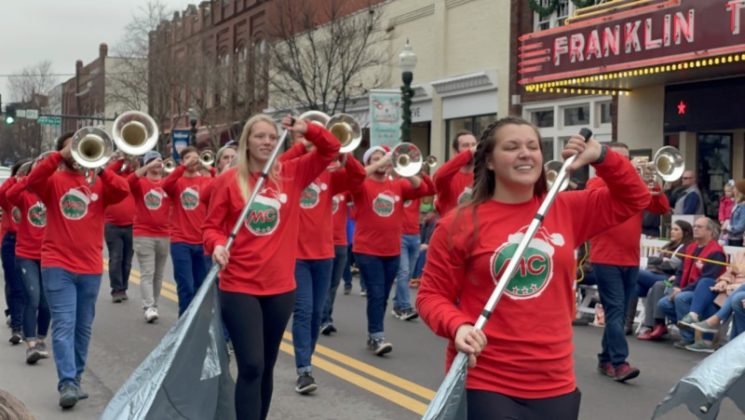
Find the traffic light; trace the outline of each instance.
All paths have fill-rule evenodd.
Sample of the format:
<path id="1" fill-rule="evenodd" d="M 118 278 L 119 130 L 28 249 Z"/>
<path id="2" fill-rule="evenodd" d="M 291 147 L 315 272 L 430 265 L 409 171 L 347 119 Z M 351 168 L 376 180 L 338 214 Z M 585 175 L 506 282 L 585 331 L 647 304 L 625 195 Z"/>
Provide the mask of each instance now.
<path id="1" fill-rule="evenodd" d="M 14 123 L 16 119 L 16 109 L 14 105 L 6 105 L 5 109 L 5 113 L 4 120 L 6 125 L 10 125 Z"/>

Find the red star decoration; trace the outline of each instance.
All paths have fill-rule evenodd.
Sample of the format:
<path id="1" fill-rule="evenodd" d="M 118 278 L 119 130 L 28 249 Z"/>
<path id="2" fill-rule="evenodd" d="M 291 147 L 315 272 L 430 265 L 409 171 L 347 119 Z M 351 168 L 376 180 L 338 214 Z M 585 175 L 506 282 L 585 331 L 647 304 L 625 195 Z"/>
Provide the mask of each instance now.
<path id="1" fill-rule="evenodd" d="M 686 111 L 687 104 L 686 106 L 686 104 L 682 99 L 677 106 L 679 116 L 680 115 L 685 115 Z"/>

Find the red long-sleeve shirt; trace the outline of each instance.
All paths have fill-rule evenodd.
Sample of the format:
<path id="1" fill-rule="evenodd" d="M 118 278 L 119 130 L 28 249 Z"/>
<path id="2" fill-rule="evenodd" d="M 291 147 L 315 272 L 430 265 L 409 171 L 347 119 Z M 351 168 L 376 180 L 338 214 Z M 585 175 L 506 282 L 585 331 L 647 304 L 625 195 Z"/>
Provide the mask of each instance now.
<path id="1" fill-rule="evenodd" d="M 414 199 L 431 194 L 430 187 L 426 182 L 422 181 L 418 188 L 414 188 L 408 179 L 398 179 L 392 180 L 386 177 L 384 181 L 378 181 L 369 176 L 360 187 L 352 191 L 352 196 L 356 210 L 356 221 L 353 242 L 353 252 L 383 257 L 400 255 L 401 238 L 403 227 L 403 201 L 410 199 Z"/>
<path id="2" fill-rule="evenodd" d="M 124 199 L 117 203 L 106 207 L 104 214 L 104 220 L 106 224 L 111 224 L 117 226 L 128 226 L 133 225 L 136 213 L 136 208 L 134 198 L 132 194 L 128 194 Z M 118 160 L 109 165 L 110 172 L 126 179 L 127 175 L 131 170 L 124 174 L 120 174 L 120 171 L 124 163 L 124 160 Z"/>
<path id="3" fill-rule="evenodd" d="M 35 260 L 40 260 L 43 237 L 47 218 L 46 211 L 46 207 L 38 195 L 28 190 L 27 185 L 28 177 L 24 177 L 6 192 L 7 199 L 11 205 L 20 209 L 22 216 L 17 227 L 17 235 L 15 253 L 17 257 Z"/>
<path id="4" fill-rule="evenodd" d="M 589 259 L 591 263 L 628 267 L 639 267 L 640 255 L 640 249 L 639 242 L 641 237 L 643 213 L 641 210 L 615 226 L 601 232 L 590 239 L 590 254 Z M 669 201 L 664 193 L 653 196 L 646 210 L 655 214 L 664 214 L 670 211 Z M 606 182 L 598 177 L 593 177 L 587 184 L 586 189 L 594 189 L 607 188 Z"/>
<path id="5" fill-rule="evenodd" d="M 89 186 L 84 176 L 77 172 L 57 169 L 62 160 L 62 155 L 57 152 L 50 155 L 36 166 L 28 176 L 28 188 L 37 194 L 47 207 L 47 223 L 42 244 L 41 267 L 58 267 L 77 274 L 101 274 L 103 270 L 102 254 L 103 250 L 104 213 L 105 207 L 119 202 L 129 194 L 129 189 L 125 180 L 107 169 L 98 175 L 93 186 Z"/>
<path id="6" fill-rule="evenodd" d="M 0 187 L 0 207 L 3 211 L 2 224 L 2 228 L 3 236 L 6 232 L 17 233 L 17 225 L 21 218 L 21 213 L 17 206 L 11 205 L 6 198 L 6 192 L 16 184 L 16 177 L 10 176 Z"/>
<path id="7" fill-rule="evenodd" d="M 405 235 L 419 235 L 420 231 L 419 218 L 421 199 L 419 198 L 412 200 L 405 200 L 403 204 L 404 216 L 402 232 Z M 426 175 L 422 175 L 422 182 L 427 184 L 427 186 L 429 193 L 424 196 L 432 195 L 435 191 L 435 187 L 430 177 Z"/>
<path id="8" fill-rule="evenodd" d="M 301 194 L 304 188 L 320 175 L 339 151 L 339 142 L 325 129 L 309 123 L 306 138 L 316 146 L 315 150 L 301 157 L 281 164 L 281 170 L 277 182 L 269 178 L 257 197 L 247 218 L 235 239 L 234 245 L 231 249 L 229 261 L 220 274 L 219 288 L 224 291 L 260 295 L 272 295 L 285 293 L 295 289 L 294 270 L 297 249 Z M 237 169 L 231 169 L 219 177 L 211 199 L 209 211 L 203 226 L 205 247 L 211 252 L 218 245 L 224 245 L 246 202 L 237 181 Z M 253 186 L 261 174 L 251 174 Z"/>
<path id="9" fill-rule="evenodd" d="M 163 189 L 171 198 L 173 205 L 171 223 L 171 243 L 202 244 L 203 238 L 201 227 L 207 212 L 207 207 L 203 203 L 200 197 L 211 182 L 213 178 L 204 176 L 184 177 L 185 166 L 180 165 L 166 178 L 163 184 Z"/>
<path id="10" fill-rule="evenodd" d="M 347 231 L 347 204 L 350 199 L 349 193 L 343 193 L 332 196 L 333 236 L 334 246 L 348 246 Z"/>
<path id="11" fill-rule="evenodd" d="M 609 150 L 604 162 L 595 166 L 598 173 L 611 188 L 559 193 L 544 219 L 543 223 L 523 257 L 520 265 L 484 329 L 488 340 L 475 368 L 469 369 L 466 388 L 491 391 L 519 398 L 549 398 L 569 393 L 576 388 L 573 366 L 573 350 L 571 321 L 574 317 L 575 248 L 589 238 L 649 206 L 650 194 L 628 160 Z M 452 341 L 459 326 L 466 323 L 473 324 L 478 317 L 542 202 L 542 198 L 535 197 L 525 203 L 507 204 L 489 200 L 477 206 L 475 220 L 470 208 L 448 214 L 439 222 L 431 239 L 417 302 L 420 315 L 435 333 L 451 340 L 447 352 L 447 366 L 456 354 Z"/>
<path id="12" fill-rule="evenodd" d="M 135 213 L 133 235 L 140 237 L 168 237 L 170 230 L 170 218 L 172 201 L 170 197 L 163 188 L 164 181 L 162 179 L 157 181 L 150 180 L 147 176 L 139 177 L 133 172 L 127 179 L 133 197 L 135 202 L 136 214 Z"/>
<path id="13" fill-rule="evenodd" d="M 471 198 L 474 177 L 472 171 L 462 173 L 461 169 L 468 164 L 473 157 L 473 153 L 469 150 L 465 150 L 446 162 L 438 169 L 434 175 L 434 183 L 437 194 L 435 202 L 435 206 L 436 210 L 440 215 L 444 215 L 458 205 Z"/>

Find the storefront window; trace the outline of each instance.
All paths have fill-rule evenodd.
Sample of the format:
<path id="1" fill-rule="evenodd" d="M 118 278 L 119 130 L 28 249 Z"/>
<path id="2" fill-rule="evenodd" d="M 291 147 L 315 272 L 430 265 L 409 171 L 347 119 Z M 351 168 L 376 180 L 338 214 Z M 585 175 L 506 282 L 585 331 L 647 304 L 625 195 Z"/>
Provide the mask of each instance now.
<path id="1" fill-rule="evenodd" d="M 547 110 L 540 110 L 531 112 L 531 119 L 532 123 L 541 128 L 546 127 L 554 127 L 554 112 L 552 108 Z"/>
<path id="2" fill-rule="evenodd" d="M 706 210 L 706 214 L 712 217 L 717 217 L 718 213 L 718 204 L 723 192 L 723 186 L 732 176 L 731 166 L 732 158 L 732 133 L 698 133 L 698 164 L 697 171 L 698 183 L 704 197 Z"/>
<path id="3" fill-rule="evenodd" d="M 451 143 L 455 136 L 459 131 L 466 130 L 471 131 L 477 139 L 479 139 L 484 129 L 490 124 L 496 120 L 497 116 L 496 114 L 489 114 L 480 116 L 451 119 L 446 121 L 447 137 L 447 159 L 452 155 Z"/>
<path id="4" fill-rule="evenodd" d="M 608 124 L 612 123 L 611 108 L 611 102 L 603 102 L 599 104 L 599 110 L 600 124 Z"/>
<path id="5" fill-rule="evenodd" d="M 590 120 L 590 112 L 589 104 L 585 104 L 577 106 L 563 108 L 564 120 L 564 126 L 571 126 L 578 125 L 589 124 Z"/>
<path id="6" fill-rule="evenodd" d="M 541 144 L 543 159 L 545 163 L 549 161 L 554 160 L 554 139 L 550 137 L 548 138 L 541 138 Z"/>
<path id="7" fill-rule="evenodd" d="M 577 189 L 584 189 L 585 186 L 589 178 L 589 165 L 587 165 L 582 168 L 572 173 L 570 180 L 571 183 L 575 184 Z M 563 136 L 558 138 L 560 143 L 562 150 L 569 140 L 571 136 Z"/>

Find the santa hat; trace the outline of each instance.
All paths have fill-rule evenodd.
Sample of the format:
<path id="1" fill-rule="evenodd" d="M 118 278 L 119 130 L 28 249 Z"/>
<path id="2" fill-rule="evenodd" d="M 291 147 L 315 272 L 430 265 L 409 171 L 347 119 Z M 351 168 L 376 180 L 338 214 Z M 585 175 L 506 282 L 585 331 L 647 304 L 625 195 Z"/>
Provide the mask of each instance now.
<path id="1" fill-rule="evenodd" d="M 377 145 L 370 148 L 364 153 L 363 157 L 363 161 L 364 165 L 368 165 L 371 157 L 374 153 L 379 151 L 385 154 L 389 153 L 390 152 L 390 148 L 386 146 Z"/>

